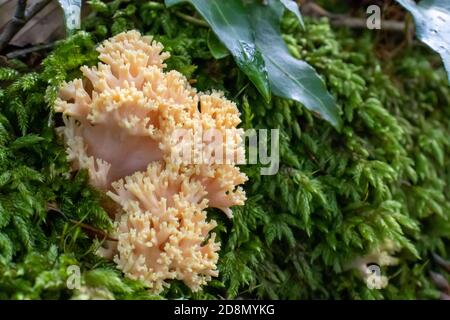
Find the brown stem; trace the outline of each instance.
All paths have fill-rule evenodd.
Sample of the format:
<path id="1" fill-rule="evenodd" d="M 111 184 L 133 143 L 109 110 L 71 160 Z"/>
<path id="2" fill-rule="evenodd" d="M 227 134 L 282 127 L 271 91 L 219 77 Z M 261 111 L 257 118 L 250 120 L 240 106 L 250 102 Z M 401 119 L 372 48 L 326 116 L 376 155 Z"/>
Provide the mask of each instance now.
<path id="1" fill-rule="evenodd" d="M 58 41 L 50 43 L 38 45 L 26 48 L 13 51 L 6 54 L 7 59 L 13 59 L 22 56 L 24 56 L 30 53 L 49 49 L 53 48 L 58 42 Z"/>
<path id="2" fill-rule="evenodd" d="M 43 0 L 38 2 L 26 10 L 27 0 L 18 0 L 18 3 L 15 14 L 12 18 L 6 25 L 3 31 L 0 35 L 0 52 L 4 50 L 7 46 L 12 38 L 21 30 L 24 25 L 46 6 L 52 0 Z"/>
<path id="3" fill-rule="evenodd" d="M 433 259 L 437 264 L 443 268 L 448 272 L 450 273 L 450 261 L 447 261 L 445 260 L 440 256 L 434 253 L 433 254 Z"/>
<path id="4" fill-rule="evenodd" d="M 48 203 L 47 206 L 47 210 L 50 211 L 50 210 L 59 213 L 69 221 L 74 224 L 80 227 L 88 232 L 105 240 L 115 241 L 119 240 L 113 237 L 112 237 L 106 232 L 100 229 L 94 227 L 77 220 L 68 218 L 65 215 L 59 208 L 56 203 Z"/>
<path id="5" fill-rule="evenodd" d="M 68 219 L 68 220 L 76 225 L 81 227 L 83 229 L 87 230 L 88 232 L 93 234 L 103 239 L 113 241 L 117 241 L 119 240 L 115 238 L 110 236 L 104 231 L 96 228 L 92 226 L 73 219 Z"/>
<path id="6" fill-rule="evenodd" d="M 42 1 L 35 3 L 33 6 L 26 10 L 25 17 L 26 23 L 45 7 L 53 0 L 42 0 Z"/>
<path id="7" fill-rule="evenodd" d="M 27 3 L 27 0 L 18 0 L 18 2 L 14 16 L 12 18 L 5 27 L 4 30 L 0 36 L 0 53 L 4 49 L 9 42 L 16 33 L 25 23 L 25 11 Z"/>
<path id="8" fill-rule="evenodd" d="M 196 18 L 186 14 L 179 12 L 175 12 L 175 15 L 184 20 L 195 25 L 202 27 L 209 27 L 209 25 L 205 20 L 199 19 Z"/>
<path id="9" fill-rule="evenodd" d="M 330 19 L 330 23 L 334 26 L 338 27 L 341 26 L 357 29 L 366 29 L 367 27 L 365 19 L 356 18 L 344 16 L 338 17 Z M 398 21 L 392 21 L 386 20 L 382 21 L 381 28 L 383 30 L 395 32 L 405 32 L 405 23 Z"/>
<path id="10" fill-rule="evenodd" d="M 429 273 L 431 278 L 433 282 L 439 289 L 441 291 L 446 294 L 450 294 L 450 285 L 445 277 L 442 275 L 441 274 L 430 271 Z"/>
<path id="11" fill-rule="evenodd" d="M 367 27 L 366 19 L 353 17 L 346 15 L 338 14 L 334 14 L 329 12 L 321 7 L 315 3 L 311 2 L 305 2 L 301 7 L 303 15 L 314 17 L 326 17 L 330 20 L 330 24 L 337 27 L 347 27 L 357 29 L 366 29 Z M 382 30 L 394 32 L 403 32 L 410 28 L 410 26 L 406 26 L 405 22 L 399 21 L 383 20 L 381 24 Z"/>

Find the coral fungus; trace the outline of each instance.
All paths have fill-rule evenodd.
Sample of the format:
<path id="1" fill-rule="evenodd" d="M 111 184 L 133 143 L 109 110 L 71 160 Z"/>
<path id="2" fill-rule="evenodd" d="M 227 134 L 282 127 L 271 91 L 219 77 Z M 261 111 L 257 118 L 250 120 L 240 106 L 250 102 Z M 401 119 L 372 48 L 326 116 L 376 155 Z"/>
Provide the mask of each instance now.
<path id="1" fill-rule="evenodd" d="M 218 258 L 217 251 L 221 246 L 214 242 L 215 234 L 211 235 L 206 244 L 202 244 L 205 240 L 208 234 L 216 225 L 215 221 L 207 222 L 205 210 L 208 202 L 204 197 L 206 193 L 205 189 L 200 182 L 190 180 L 187 176 L 179 173 L 172 168 L 164 168 L 160 162 L 150 164 L 146 173 L 139 172 L 133 175 L 113 184 L 116 193 L 109 192 L 110 196 L 119 203 L 128 214 L 121 217 L 118 230 L 119 243 L 118 248 L 119 254 L 115 259 L 119 267 L 126 273 L 143 280 L 156 290 L 162 289 L 164 279 L 178 279 L 182 280 L 195 291 L 213 276 L 218 276 L 215 267 Z"/>
<path id="2" fill-rule="evenodd" d="M 161 291 L 169 278 L 182 280 L 193 290 L 197 290 L 213 276 L 217 276 L 216 266 L 220 244 L 215 242 L 215 234 L 209 234 L 216 224 L 214 220 L 207 223 L 205 209 L 209 207 L 219 208 L 231 218 L 231 205 L 244 205 L 245 193 L 238 185 L 244 183 L 247 178 L 235 165 L 244 152 L 241 143 L 242 130 L 236 128 L 240 121 L 239 112 L 235 104 L 224 98 L 221 92 L 198 93 L 189 84 L 186 78 L 177 71 L 164 71 L 164 61 L 170 55 L 162 51 L 163 46 L 150 38 L 142 36 L 135 30 L 118 35 L 106 41 L 98 48 L 100 62 L 97 67 L 81 67 L 84 79 L 76 79 L 63 85 L 55 106 L 56 111 L 63 113 L 64 126 L 58 129 L 64 137 L 67 147 L 68 158 L 72 163 L 73 169 L 88 169 L 91 184 L 104 191 L 116 202 L 120 210 L 116 217 L 118 242 L 113 255 L 118 267 L 131 278 L 141 279 L 155 292 Z M 186 142 L 175 139 L 180 130 L 193 141 L 197 141 L 197 131 L 208 132 L 215 130 L 214 139 L 200 139 L 201 161 L 180 162 L 175 159 L 180 150 L 186 150 Z M 189 153 L 198 154 L 198 150 L 188 145 Z M 227 138 L 220 141 L 217 136 Z"/>
<path id="3" fill-rule="evenodd" d="M 383 244 L 376 248 L 367 255 L 357 258 L 350 263 L 347 267 L 347 269 L 355 269 L 359 271 L 364 281 L 369 288 L 383 289 L 387 286 L 389 281 L 388 277 L 381 275 L 381 271 L 380 267 L 386 266 L 390 266 L 398 264 L 398 258 L 392 256 L 399 250 L 399 246 L 391 240 L 386 240 Z"/>

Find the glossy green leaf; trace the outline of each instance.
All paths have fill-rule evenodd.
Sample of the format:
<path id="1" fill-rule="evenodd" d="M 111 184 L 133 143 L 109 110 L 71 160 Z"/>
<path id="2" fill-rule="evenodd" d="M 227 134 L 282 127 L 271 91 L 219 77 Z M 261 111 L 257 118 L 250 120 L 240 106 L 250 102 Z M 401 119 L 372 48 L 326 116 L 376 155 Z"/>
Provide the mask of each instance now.
<path id="1" fill-rule="evenodd" d="M 245 73 L 259 91 L 266 101 L 270 101 L 271 93 L 266 69 L 261 55 L 254 43 L 254 37 L 245 8 L 240 0 L 232 0 L 228 1 L 218 0 L 187 0 L 185 1 L 191 3 L 208 23 L 214 32 L 231 53 L 240 69 Z M 179 3 L 181 1 L 166 0 L 166 5 L 169 6 Z"/>
<path id="2" fill-rule="evenodd" d="M 269 0 L 268 5 L 264 6 L 254 3 L 250 11 L 251 13 L 251 19 L 256 37 L 256 45 L 263 55 L 265 60 L 269 76 L 269 79 L 272 90 L 275 95 L 300 102 L 307 108 L 331 123 L 335 128 L 340 128 L 342 124 L 338 109 L 332 96 L 329 94 L 323 81 L 311 66 L 305 62 L 297 59 L 290 55 L 288 49 L 283 40 L 280 36 L 279 23 L 284 11 L 284 7 L 276 0 Z"/>
<path id="3" fill-rule="evenodd" d="M 207 43 L 209 49 L 212 55 L 215 59 L 221 59 L 225 57 L 230 55 L 230 53 L 228 50 L 212 31 L 210 30 L 208 34 Z"/>
<path id="4" fill-rule="evenodd" d="M 192 4 L 207 22 L 220 40 L 232 54 L 238 66 L 249 78 L 265 99 L 269 100 L 271 91 L 278 96 L 300 102 L 319 116 L 328 121 L 337 129 L 341 128 L 342 122 L 339 115 L 339 111 L 333 98 L 328 92 L 323 81 L 309 64 L 291 56 L 281 34 L 279 25 L 286 8 L 301 18 L 297 5 L 292 0 L 269 0 L 264 3 L 254 0 L 245 1 L 237 0 L 183 0 Z M 182 2 L 181 0 L 166 0 L 166 5 L 171 5 Z"/>
<path id="5" fill-rule="evenodd" d="M 181 3 L 187 1 L 185 0 L 165 0 L 165 5 L 168 7 Z"/>
<path id="6" fill-rule="evenodd" d="M 417 36 L 420 40 L 426 44 L 440 55 L 446 68 L 448 77 L 450 82 L 450 0 L 423 0 L 417 3 L 411 0 L 397 0 L 401 5 L 411 13 L 415 20 Z"/>
<path id="7" fill-rule="evenodd" d="M 284 6 L 284 7 L 295 15 L 298 19 L 301 25 L 304 27 L 304 24 L 303 19 L 300 12 L 299 7 L 295 0 L 280 0 L 280 1 Z"/>

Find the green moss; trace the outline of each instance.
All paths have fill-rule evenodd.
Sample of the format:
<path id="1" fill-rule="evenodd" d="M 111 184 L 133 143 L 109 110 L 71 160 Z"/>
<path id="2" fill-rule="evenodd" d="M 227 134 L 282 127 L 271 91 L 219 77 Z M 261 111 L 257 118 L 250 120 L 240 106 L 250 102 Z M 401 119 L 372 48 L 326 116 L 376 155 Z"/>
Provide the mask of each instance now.
<path id="1" fill-rule="evenodd" d="M 442 68 L 436 68 L 433 55 L 421 48 L 409 48 L 393 61 L 381 61 L 374 55 L 372 33 L 356 38 L 344 30 L 332 30 L 326 21 L 306 21 L 306 30 L 300 29 L 295 19 L 286 16 L 283 22 L 284 37 L 293 55 L 305 60 L 316 68 L 337 100 L 344 120 L 344 128 L 341 134 L 296 102 L 277 99 L 267 105 L 229 57 L 214 61 L 206 44 L 208 29 L 191 25 L 175 14 L 177 10 L 192 14 L 189 6 L 167 10 L 157 2 L 135 1 L 134 5 L 118 0 L 105 4 L 97 0 L 92 3 L 96 13 L 84 21 L 84 31 L 66 41 L 44 60 L 41 70 L 28 72 L 0 68 L 0 198 L 0 291 L 3 298 L 84 298 L 97 295 L 120 298 L 156 298 L 146 294 L 141 284 L 126 279 L 116 271 L 114 265 L 95 256 L 96 243 L 75 221 L 83 222 L 103 231 L 110 230 L 110 222 L 101 206 L 101 196 L 87 185 L 85 172 L 69 175 L 63 146 L 54 134 L 55 118 L 51 109 L 58 85 L 63 81 L 79 76 L 79 65 L 96 63 L 95 43 L 125 29 L 134 28 L 155 36 L 172 54 L 167 67 L 182 71 L 200 90 L 221 89 L 240 106 L 244 128 L 280 128 L 280 172 L 275 176 L 261 176 L 257 165 L 241 166 L 251 179 L 245 186 L 249 198 L 245 206 L 235 208 L 232 221 L 212 209 L 209 215 L 220 223 L 216 229 L 222 243 L 219 267 L 221 276 L 195 295 L 180 282 L 174 282 L 161 296 L 167 298 L 191 298 L 212 299 L 221 297 L 276 298 L 286 299 L 329 298 L 343 299 L 436 298 L 438 293 L 427 273 L 436 268 L 430 260 L 432 252 L 448 258 L 450 173 L 449 169 L 450 91 Z M 381 269 L 390 278 L 389 286 L 382 290 L 369 290 L 356 271 L 344 268 L 349 262 L 378 246 L 386 239 L 394 240 L 401 248 L 399 265 Z M 67 289 L 67 265 L 80 265 L 83 287 L 98 290 L 72 291 Z M 48 209 L 49 203 L 58 207 L 57 211 Z M 114 25 L 108 24 L 114 14 Z"/>

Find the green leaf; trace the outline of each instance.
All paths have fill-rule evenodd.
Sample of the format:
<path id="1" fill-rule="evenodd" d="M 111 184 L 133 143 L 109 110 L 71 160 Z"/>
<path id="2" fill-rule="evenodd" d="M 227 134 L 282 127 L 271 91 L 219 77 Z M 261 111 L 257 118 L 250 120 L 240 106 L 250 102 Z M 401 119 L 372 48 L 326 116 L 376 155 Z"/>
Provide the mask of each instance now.
<path id="1" fill-rule="evenodd" d="M 214 33 L 210 31 L 208 34 L 207 43 L 209 49 L 212 55 L 215 59 L 221 59 L 229 55 L 230 53 L 226 47 L 220 41 Z"/>
<path id="2" fill-rule="evenodd" d="M 18 149 L 22 148 L 29 147 L 42 141 L 45 140 L 44 138 L 34 134 L 31 134 L 18 138 L 10 144 L 11 149 Z"/>
<path id="3" fill-rule="evenodd" d="M 249 23 L 246 10 L 240 0 L 231 0 L 227 1 L 219 0 L 185 0 L 192 4 L 208 23 L 214 32 L 231 53 L 240 69 L 245 73 L 261 94 L 268 103 L 271 98 L 271 93 L 267 73 L 261 53 L 255 46 L 253 33 Z M 166 0 L 166 5 L 169 6 L 182 2 Z"/>
<path id="4" fill-rule="evenodd" d="M 295 0 L 280 0 L 280 1 L 284 6 L 284 7 L 295 15 L 298 19 L 303 28 L 304 26 L 304 24 L 303 19 L 299 10 L 299 7 Z"/>
<path id="5" fill-rule="evenodd" d="M 89 7 L 97 12 L 102 13 L 107 13 L 108 11 L 108 5 L 103 2 L 99 0 L 91 0 L 86 2 L 89 4 Z"/>
<path id="6" fill-rule="evenodd" d="M 14 251 L 14 247 L 13 243 L 9 237 L 5 234 L 4 233 L 0 233 L 0 258 L 4 257 L 3 258 L 7 261 L 11 261 Z M 0 261 L 1 263 L 1 258 Z"/>
<path id="7" fill-rule="evenodd" d="M 0 67 L 0 81 L 10 81 L 15 79 L 19 76 L 19 72 L 18 72 L 15 70 L 10 68 L 6 68 Z"/>
<path id="8" fill-rule="evenodd" d="M 417 4 L 411 0 L 397 0 L 401 5 L 411 13 L 414 18 L 416 26 L 416 32 L 419 39 L 426 44 L 440 55 L 443 61 L 450 82 L 450 2 L 447 0 L 423 0 Z"/>
<path id="9" fill-rule="evenodd" d="M 11 218 L 11 217 L 10 213 L 4 208 L 0 201 L 0 228 L 2 228 L 6 226 L 9 222 Z"/>
<path id="10" fill-rule="evenodd" d="M 251 5 L 251 14 L 250 19 L 253 24 L 256 37 L 256 45 L 261 52 L 265 60 L 271 86 L 273 93 L 278 96 L 297 101 L 305 105 L 306 108 L 318 114 L 338 129 L 343 125 L 339 115 L 339 111 L 333 97 L 329 94 L 323 81 L 311 66 L 305 62 L 297 59 L 291 56 L 286 45 L 280 35 L 279 23 L 284 11 L 283 5 L 276 0 L 269 0 L 266 6 L 255 4 Z"/>
<path id="11" fill-rule="evenodd" d="M 98 268 L 98 269 L 91 270 L 85 273 L 83 277 L 87 284 L 93 287 L 103 287 L 116 292 L 131 293 L 131 289 L 121 280 L 117 272 L 111 270 Z"/>
<path id="12" fill-rule="evenodd" d="M 0 174 L 0 188 L 7 184 L 10 181 L 11 177 L 11 172 L 9 171 L 4 171 L 4 172 Z M 0 210 L 1 212 L 1 207 Z"/>
<path id="13" fill-rule="evenodd" d="M 165 3 L 167 7 L 169 7 L 183 2 L 187 0 L 165 0 Z"/>
<path id="14" fill-rule="evenodd" d="M 342 124 L 336 104 L 332 96 L 328 93 L 324 82 L 310 65 L 303 61 L 295 59 L 290 53 L 282 37 L 279 25 L 286 7 L 295 13 L 299 8 L 289 1 L 269 0 L 264 6 L 258 1 L 246 1 L 244 6 L 241 0 L 183 0 L 192 4 L 208 23 L 221 42 L 228 48 L 240 68 L 250 79 L 266 101 L 270 101 L 271 91 L 278 96 L 300 102 L 307 108 L 326 120 L 339 130 Z M 165 0 L 168 6 L 183 2 L 180 0 Z M 302 17 L 298 11 L 298 17 Z"/>

